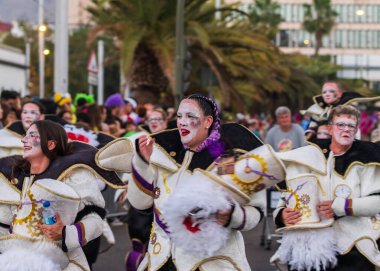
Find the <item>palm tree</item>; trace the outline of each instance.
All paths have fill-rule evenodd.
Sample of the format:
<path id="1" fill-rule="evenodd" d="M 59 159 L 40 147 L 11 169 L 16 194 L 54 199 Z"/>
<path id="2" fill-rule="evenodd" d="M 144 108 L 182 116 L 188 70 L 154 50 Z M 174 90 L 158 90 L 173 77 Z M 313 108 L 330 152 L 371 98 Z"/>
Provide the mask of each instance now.
<path id="1" fill-rule="evenodd" d="M 157 1 L 153 0 L 108 0 L 93 0 L 94 6 L 89 10 L 96 24 L 89 39 L 93 40 L 97 35 L 106 33 L 115 37 L 115 46 L 120 50 L 125 74 L 130 84 L 132 95 L 140 102 L 148 101 L 157 103 L 161 95 L 169 90 L 174 90 L 174 60 L 176 0 Z M 216 8 L 207 0 L 186 1 L 185 8 L 185 38 L 191 58 L 192 66 L 195 67 L 191 72 L 193 76 L 198 67 L 207 67 L 211 70 L 218 82 L 219 88 L 212 94 L 219 97 L 225 107 L 241 108 L 244 100 L 237 87 L 244 83 L 252 85 L 256 78 L 266 77 L 269 81 L 273 81 L 270 75 L 275 74 L 269 67 L 277 69 L 276 64 L 279 53 L 262 34 L 254 33 L 250 27 L 241 20 L 233 19 L 236 14 L 244 14 L 234 5 L 227 5 L 219 10 L 223 16 L 218 22 L 215 18 Z M 189 91 L 193 90 L 190 86 Z"/>
<path id="2" fill-rule="evenodd" d="M 305 13 L 304 18 L 303 26 L 306 31 L 310 33 L 315 35 L 316 44 L 315 47 L 315 56 L 318 56 L 319 50 L 322 46 L 322 40 L 323 36 L 328 35 L 331 31 L 335 24 L 335 19 L 338 14 L 332 7 L 330 0 L 313 0 L 313 4 L 304 4 Z"/>
<path id="3" fill-rule="evenodd" d="M 271 0 L 256 0 L 254 5 L 251 8 L 249 12 L 249 19 L 253 26 L 260 31 L 266 34 L 267 37 L 272 40 L 275 36 L 279 30 L 278 26 L 283 20 L 280 14 L 280 4 L 276 3 Z"/>

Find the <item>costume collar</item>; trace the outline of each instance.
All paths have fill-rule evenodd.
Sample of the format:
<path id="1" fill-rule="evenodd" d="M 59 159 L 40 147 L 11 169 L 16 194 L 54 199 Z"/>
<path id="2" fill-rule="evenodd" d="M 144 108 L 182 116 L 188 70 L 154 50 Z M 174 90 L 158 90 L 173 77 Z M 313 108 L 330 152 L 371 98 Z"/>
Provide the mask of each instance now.
<path id="1" fill-rule="evenodd" d="M 336 102 L 331 107 L 335 107 L 339 105 L 346 105 L 350 104 L 354 102 L 366 102 L 374 100 L 379 100 L 380 98 L 379 96 L 375 97 L 366 97 L 358 93 L 352 92 L 343 92 L 342 97 Z M 315 104 L 322 108 L 326 108 L 330 106 L 329 105 L 325 103 L 322 97 L 322 95 L 318 95 L 313 97 L 313 100 Z"/>
<path id="2" fill-rule="evenodd" d="M 343 154 L 335 156 L 335 164 L 334 168 L 335 172 L 341 176 L 341 177 L 346 178 L 347 175 L 352 166 L 356 164 L 365 166 L 374 165 L 380 165 L 380 146 L 374 143 L 365 141 L 355 140 L 352 145 L 350 149 Z M 330 151 L 329 145 L 330 147 L 331 139 L 320 140 L 322 139 L 317 139 L 312 142 L 308 142 L 311 144 L 314 144 L 314 146 L 318 147 L 321 152 L 324 153 L 326 160 L 329 155 Z"/>
<path id="3" fill-rule="evenodd" d="M 151 162 L 162 167 L 167 168 L 173 171 L 177 170 L 181 165 L 185 156 L 186 151 L 183 147 L 178 129 L 172 129 L 151 135 L 156 141 L 156 146 L 151 157 Z M 221 142 L 223 143 L 225 151 L 232 150 L 243 152 L 243 153 L 256 148 L 264 144 L 255 136 L 255 135 L 246 128 L 236 123 L 230 123 L 221 125 Z M 197 168 L 203 169 L 207 169 L 212 165 L 216 158 L 212 156 L 207 148 L 199 152 L 195 152 L 188 169 L 192 171 Z"/>
<path id="4" fill-rule="evenodd" d="M 329 151 L 314 144 L 310 144 L 310 145 L 302 147 L 289 151 L 276 153 L 279 158 L 286 163 L 287 162 L 291 162 L 305 166 L 314 171 L 320 173 L 318 174 L 324 175 L 327 173 L 326 166 L 326 159 L 323 153 Z"/>
<path id="5" fill-rule="evenodd" d="M 98 150 L 88 144 L 79 142 L 71 142 L 73 149 L 72 153 L 67 155 L 58 157 L 50 163 L 49 167 L 43 172 L 35 176 L 34 180 L 49 178 L 58 180 L 62 180 L 64 178 L 74 170 L 80 168 L 89 170 L 100 179 L 112 187 L 117 188 L 124 188 L 125 185 L 114 171 L 110 171 L 102 169 L 95 163 L 95 156 Z M 11 180 L 13 165 L 23 158 L 20 156 L 13 156 L 0 159 L 0 171 L 10 182 Z M 17 185 L 18 189 L 22 190 L 22 183 L 25 177 L 30 176 L 29 172 L 24 172 L 21 168 L 16 168 L 12 175 L 19 181 L 16 183 L 12 182 Z"/>
<path id="6" fill-rule="evenodd" d="M 26 133 L 26 132 L 23 127 L 21 121 L 16 121 L 11 124 L 5 127 L 4 129 L 6 129 L 12 133 L 15 134 L 20 137 L 24 137 Z"/>

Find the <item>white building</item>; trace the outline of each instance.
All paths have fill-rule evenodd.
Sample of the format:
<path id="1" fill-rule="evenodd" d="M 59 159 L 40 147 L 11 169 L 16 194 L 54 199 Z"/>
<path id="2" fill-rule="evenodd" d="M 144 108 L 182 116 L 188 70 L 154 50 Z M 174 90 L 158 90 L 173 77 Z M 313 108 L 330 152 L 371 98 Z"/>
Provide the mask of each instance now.
<path id="1" fill-rule="evenodd" d="M 338 14 L 336 20 L 336 24 L 330 35 L 324 38 L 322 47 L 319 53 L 333 56 L 336 63 L 342 66 L 342 70 L 338 74 L 339 77 L 346 78 L 353 78 L 369 80 L 372 88 L 380 91 L 380 0 L 331 0 L 333 8 Z M 284 21 L 280 25 L 280 31 L 277 36 L 275 41 L 277 46 L 283 51 L 287 53 L 293 53 L 297 52 L 308 55 L 313 55 L 315 41 L 314 37 L 301 28 L 304 16 L 304 3 L 312 4 L 312 0 L 273 0 L 281 5 L 280 11 Z M 248 6 L 255 1 L 242 1 L 244 6 Z"/>
<path id="2" fill-rule="evenodd" d="M 10 90 L 14 90 L 18 92 L 23 96 L 27 94 L 27 73 L 29 69 L 26 64 L 26 56 L 21 50 L 11 47 L 0 44 L 0 93 L 3 89 Z"/>

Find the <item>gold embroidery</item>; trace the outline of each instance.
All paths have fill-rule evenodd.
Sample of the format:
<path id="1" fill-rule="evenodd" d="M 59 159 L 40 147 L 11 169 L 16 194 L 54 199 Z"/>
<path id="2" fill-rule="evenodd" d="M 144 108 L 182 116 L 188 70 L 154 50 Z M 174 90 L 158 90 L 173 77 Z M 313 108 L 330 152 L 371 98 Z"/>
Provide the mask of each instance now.
<path id="1" fill-rule="evenodd" d="M 38 208 L 38 203 L 35 203 L 36 200 L 34 196 L 31 192 L 29 189 L 27 192 L 28 199 L 32 202 L 30 211 L 28 215 L 22 218 L 17 218 L 17 215 L 13 222 L 13 224 L 17 224 L 19 225 L 26 224 L 27 231 L 32 237 L 36 237 L 44 235 L 43 234 L 43 233 L 38 226 L 38 225 L 42 223 L 42 218 L 41 214 L 42 210 L 42 207 Z M 20 205 L 17 212 L 19 213 L 21 209 L 22 208 L 26 208 L 24 205 L 24 207 Z"/>
<path id="2" fill-rule="evenodd" d="M 169 194 L 171 193 L 171 191 L 168 185 L 167 180 L 167 176 L 165 171 L 163 171 L 162 174 L 163 181 L 166 193 Z"/>
<path id="3" fill-rule="evenodd" d="M 259 190 L 260 190 L 261 186 L 255 184 L 260 183 L 260 180 L 264 178 L 263 177 L 262 175 L 258 175 L 255 179 L 245 180 L 240 179 L 236 174 L 230 174 L 230 175 L 235 184 L 236 183 L 241 191 L 243 191 L 245 194 L 250 195 L 252 191 Z M 244 156 L 240 157 L 237 161 L 237 163 L 243 161 L 241 160 L 246 160 L 247 164 L 245 168 L 245 173 L 249 175 L 252 171 L 252 170 L 249 166 L 248 162 L 250 158 L 254 159 L 259 163 L 261 167 L 260 171 L 265 174 L 265 173 L 268 169 L 266 163 L 264 159 L 258 155 L 254 154 L 250 154 L 249 156 Z"/>
<path id="4" fill-rule="evenodd" d="M 153 246 L 153 254 L 159 254 L 161 250 L 161 244 L 158 242 L 156 242 Z"/>

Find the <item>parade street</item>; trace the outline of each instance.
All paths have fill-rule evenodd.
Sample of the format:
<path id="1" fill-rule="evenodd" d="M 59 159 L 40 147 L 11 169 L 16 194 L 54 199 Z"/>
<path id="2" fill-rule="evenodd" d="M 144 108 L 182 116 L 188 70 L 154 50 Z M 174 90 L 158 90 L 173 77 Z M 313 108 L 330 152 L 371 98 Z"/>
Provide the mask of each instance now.
<path id="1" fill-rule="evenodd" d="M 112 226 L 112 229 L 115 235 L 116 241 L 115 245 L 105 252 L 100 254 L 94 266 L 93 271 L 125 271 L 124 260 L 126 254 L 130 247 L 130 240 L 128 239 L 127 228 L 125 224 L 121 226 Z M 274 253 L 278 246 L 277 242 L 277 238 L 272 239 L 270 251 L 259 245 L 263 227 L 263 221 L 254 229 L 243 233 L 245 241 L 247 258 L 253 271 L 273 271 L 277 269 L 269 264 L 269 259 Z M 101 250 L 106 248 L 105 241 L 103 238 L 102 243 Z"/>

